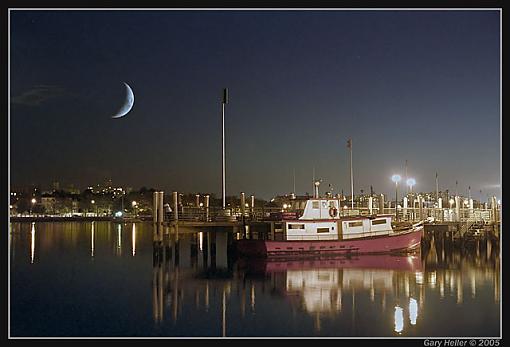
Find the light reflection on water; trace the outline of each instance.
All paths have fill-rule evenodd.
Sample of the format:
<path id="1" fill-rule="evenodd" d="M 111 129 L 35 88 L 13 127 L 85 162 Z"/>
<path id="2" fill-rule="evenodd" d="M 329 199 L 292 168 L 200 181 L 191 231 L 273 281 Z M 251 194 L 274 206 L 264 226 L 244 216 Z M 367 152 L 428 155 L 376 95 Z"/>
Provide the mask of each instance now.
<path id="1" fill-rule="evenodd" d="M 380 336 L 499 336 L 500 288 L 498 247 L 482 246 L 476 251 L 464 253 L 433 244 L 426 254 L 399 257 L 386 255 L 309 260 L 270 261 L 237 259 L 227 252 L 231 238 L 225 233 L 196 232 L 174 235 L 160 246 L 154 247 L 152 225 L 148 223 L 115 224 L 107 222 L 86 223 L 12 223 L 11 241 L 11 336 Z"/>

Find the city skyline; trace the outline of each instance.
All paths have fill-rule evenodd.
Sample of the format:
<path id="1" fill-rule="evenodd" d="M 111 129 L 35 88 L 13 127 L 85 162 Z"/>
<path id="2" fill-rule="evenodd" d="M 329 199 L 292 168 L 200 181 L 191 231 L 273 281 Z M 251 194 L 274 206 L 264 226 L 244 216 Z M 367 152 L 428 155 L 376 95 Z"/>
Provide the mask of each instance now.
<path id="1" fill-rule="evenodd" d="M 11 11 L 10 185 L 45 184 L 57 180 L 83 187 L 110 177 L 117 185 L 189 192 L 209 191 L 221 196 L 221 101 L 223 88 L 228 87 L 230 96 L 225 112 L 227 195 L 237 196 L 241 191 L 265 198 L 292 192 L 295 179 L 296 194 L 313 193 L 312 178 L 323 178 L 322 194 L 332 185 L 334 193 L 350 193 L 347 139 L 352 138 L 355 195 L 373 190 L 392 196 L 395 187 L 391 174 L 405 175 L 404 162 L 408 160 L 408 176 L 416 179 L 415 191 L 435 191 L 435 173 L 439 172 L 439 189 L 466 195 L 470 185 L 473 198 L 480 194 L 501 198 L 500 39 L 499 10 L 447 11 L 17 11 Z M 128 82 L 137 98 L 132 110 L 123 119 L 110 119 L 123 102 L 123 82 Z M 401 181 L 399 195 L 406 190 Z"/>

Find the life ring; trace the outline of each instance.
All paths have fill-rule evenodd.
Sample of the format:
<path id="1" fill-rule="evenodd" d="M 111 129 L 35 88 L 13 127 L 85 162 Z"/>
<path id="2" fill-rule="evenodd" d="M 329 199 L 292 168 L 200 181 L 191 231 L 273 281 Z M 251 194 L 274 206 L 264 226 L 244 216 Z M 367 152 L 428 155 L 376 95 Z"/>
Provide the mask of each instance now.
<path id="1" fill-rule="evenodd" d="M 338 210 L 334 207 L 330 207 L 329 211 L 329 215 L 332 217 L 336 217 L 338 213 Z"/>

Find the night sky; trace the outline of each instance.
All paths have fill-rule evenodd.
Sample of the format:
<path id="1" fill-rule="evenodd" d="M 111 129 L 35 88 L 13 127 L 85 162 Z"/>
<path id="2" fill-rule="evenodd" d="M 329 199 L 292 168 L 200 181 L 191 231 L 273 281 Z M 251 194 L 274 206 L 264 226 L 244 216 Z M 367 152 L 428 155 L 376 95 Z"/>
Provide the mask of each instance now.
<path id="1" fill-rule="evenodd" d="M 404 176 L 404 163 L 408 159 L 408 176 L 416 179 L 415 191 L 435 191 L 435 172 L 439 173 L 439 189 L 455 192 L 455 180 L 460 194 L 467 195 L 468 185 L 475 200 L 488 194 L 501 198 L 500 93 L 500 11 L 202 11 L 11 11 L 10 44 L 10 185 L 38 184 L 49 187 L 55 179 L 65 186 L 72 183 L 82 188 L 111 179 L 115 185 L 158 188 L 167 191 L 221 193 L 221 90 L 228 86 L 230 98 L 225 110 L 226 128 L 227 195 L 237 195 L 242 191 L 264 198 L 292 192 L 294 169 L 297 194 L 312 193 L 312 175 L 323 179 L 322 194 L 331 183 L 334 193 L 350 193 L 348 137 L 353 140 L 354 193 L 369 192 L 371 184 L 377 193 L 394 194 L 393 172 Z M 135 93 L 134 107 L 124 118 L 111 119 L 126 100 L 124 82 L 128 83 Z"/>

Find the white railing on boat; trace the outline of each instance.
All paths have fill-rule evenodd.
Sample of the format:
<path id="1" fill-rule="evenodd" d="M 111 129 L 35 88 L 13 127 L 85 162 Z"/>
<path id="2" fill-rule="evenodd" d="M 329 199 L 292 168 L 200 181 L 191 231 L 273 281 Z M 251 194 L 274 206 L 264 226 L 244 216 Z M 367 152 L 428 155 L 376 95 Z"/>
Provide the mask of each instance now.
<path id="1" fill-rule="evenodd" d="M 322 240 L 324 241 L 339 240 L 337 234 L 329 234 L 327 235 L 295 235 L 287 236 L 287 241 L 309 241 L 316 240 L 320 241 Z M 383 231 L 377 231 L 365 232 L 349 234 L 343 234 L 341 240 L 369 237 L 377 236 L 381 236 L 394 234 L 396 233 L 392 231 L 385 230 Z"/>

